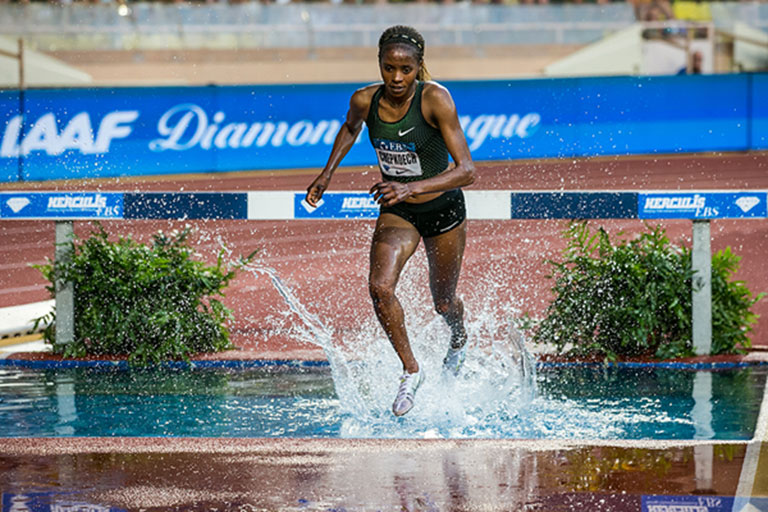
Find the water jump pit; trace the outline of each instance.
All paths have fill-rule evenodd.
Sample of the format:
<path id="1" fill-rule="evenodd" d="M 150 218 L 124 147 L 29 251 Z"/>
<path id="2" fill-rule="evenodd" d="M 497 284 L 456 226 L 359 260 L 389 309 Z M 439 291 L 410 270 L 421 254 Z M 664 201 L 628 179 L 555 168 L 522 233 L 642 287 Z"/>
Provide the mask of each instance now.
<path id="1" fill-rule="evenodd" d="M 239 362 L 236 367 L 226 361 L 200 368 L 131 369 L 109 363 L 83 368 L 62 368 L 38 362 L 36 368 L 0 367 L 0 437 L 127 437 L 413 439 L 623 440 L 748 441 L 755 435 L 768 366 L 716 367 L 706 370 L 644 366 L 541 365 L 523 383 L 513 370 L 506 375 L 471 352 L 465 371 L 458 378 L 435 375 L 418 392 L 418 407 L 402 418 L 393 417 L 389 408 L 398 382 L 361 372 L 355 376 L 356 364 L 334 382 L 329 365 L 303 366 L 299 363 L 264 366 Z M 425 368 L 435 362 L 425 358 Z"/>
<path id="2" fill-rule="evenodd" d="M 768 429 L 763 397 L 768 365 L 753 363 L 701 363 L 604 365 L 537 363 L 523 350 L 501 350 L 497 344 L 472 347 L 463 373 L 456 379 L 439 375 L 440 355 L 431 333 L 442 333 L 437 321 L 418 335 L 414 344 L 426 368 L 434 368 L 418 396 L 418 407 L 402 418 L 394 418 L 388 410 L 397 383 L 383 377 L 398 369 L 382 339 L 365 355 L 379 359 L 340 361 L 341 354 L 331 352 L 328 361 L 209 360 L 142 370 L 113 361 L 62 361 L 8 356 L 0 365 L 0 483 L 3 511 L 276 510 L 348 511 L 359 510 L 469 510 L 748 511 L 768 509 L 768 445 L 764 443 Z"/>

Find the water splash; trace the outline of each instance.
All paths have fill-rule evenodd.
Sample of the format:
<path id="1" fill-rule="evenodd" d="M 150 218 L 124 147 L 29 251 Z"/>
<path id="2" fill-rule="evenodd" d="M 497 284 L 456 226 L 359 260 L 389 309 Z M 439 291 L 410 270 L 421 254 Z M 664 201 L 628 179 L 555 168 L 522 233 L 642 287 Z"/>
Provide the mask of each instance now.
<path id="1" fill-rule="evenodd" d="M 404 271 L 399 289 L 404 308 L 408 313 L 406 320 L 413 350 L 426 374 L 426 380 L 418 392 L 416 407 L 404 417 L 396 419 L 391 412 L 391 403 L 396 393 L 401 369 L 399 360 L 372 314 L 362 321 L 359 329 L 344 334 L 344 339 L 334 339 L 334 329 L 326 325 L 302 303 L 290 287 L 285 284 L 274 269 L 249 262 L 243 269 L 253 274 L 268 277 L 298 321 L 294 324 L 293 337 L 322 348 L 329 363 L 343 418 L 341 437 L 413 437 L 428 438 L 497 437 L 500 423 L 512 421 L 527 409 L 535 397 L 535 362 L 525 346 L 523 338 L 510 322 L 513 311 L 499 311 L 499 294 L 487 292 L 501 289 L 488 284 L 479 302 L 472 296 L 466 326 L 470 343 L 464 368 L 458 378 L 442 374 L 441 368 L 450 333 L 442 318 L 426 307 L 417 271 Z"/>

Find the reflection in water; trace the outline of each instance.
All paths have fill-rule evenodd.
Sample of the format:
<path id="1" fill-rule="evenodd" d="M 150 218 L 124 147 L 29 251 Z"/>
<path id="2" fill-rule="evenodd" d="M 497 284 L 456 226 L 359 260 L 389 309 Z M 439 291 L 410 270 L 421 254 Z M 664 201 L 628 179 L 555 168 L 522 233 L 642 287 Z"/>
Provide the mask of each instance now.
<path id="1" fill-rule="evenodd" d="M 715 433 L 712 427 L 713 416 L 712 413 L 713 408 L 712 403 L 712 373 L 704 371 L 695 372 L 693 386 L 693 394 L 694 405 L 691 412 L 691 416 L 695 430 L 694 439 L 712 439 Z"/>
<path id="2" fill-rule="evenodd" d="M 692 470 L 695 447 L 625 448 L 610 446 L 550 447 L 513 441 L 453 440 L 241 440 L 139 439 L 129 444 L 124 440 L 96 439 L 68 454 L 55 453 L 62 440 L 9 440 L 0 451 L 0 492 L 7 496 L 29 494 L 36 488 L 48 489 L 48 503 L 92 503 L 133 512 L 144 509 L 169 511 L 224 510 L 390 511 L 453 512 L 536 510 L 550 512 L 585 510 L 638 512 L 642 496 L 733 496 L 745 453 L 745 444 L 715 445 L 712 463 L 713 484 L 706 489 Z M 61 472 L 62 462 L 77 470 Z"/>
<path id="3" fill-rule="evenodd" d="M 55 426 L 55 433 L 59 436 L 72 436 L 75 432 L 72 425 L 77 419 L 77 412 L 75 402 L 75 385 L 73 380 L 64 374 L 57 374 L 55 378 L 55 387 L 57 402 L 58 422 Z"/>
<path id="4" fill-rule="evenodd" d="M 712 412 L 713 408 L 712 401 L 712 372 L 699 371 L 695 373 L 692 393 L 694 405 L 691 411 L 691 416 L 694 427 L 694 439 L 712 439 L 715 435 L 712 425 L 713 417 Z M 694 455 L 696 491 L 702 494 L 712 494 L 713 484 L 713 447 L 709 445 L 699 445 L 694 447 Z"/>
<path id="5" fill-rule="evenodd" d="M 441 510 L 431 497 L 428 492 L 420 492 L 412 487 L 412 479 L 407 476 L 403 477 L 395 474 L 393 484 L 399 498 L 399 503 L 400 511 L 405 512 L 439 512 Z"/>
<path id="6" fill-rule="evenodd" d="M 445 485 L 447 491 L 448 503 L 445 508 L 449 511 L 457 511 L 468 510 L 470 505 L 468 502 L 469 492 L 466 471 L 472 469 L 462 467 L 454 454 L 450 453 L 446 453 L 443 458 L 442 463 L 443 477 Z"/>
<path id="7" fill-rule="evenodd" d="M 713 494 L 713 468 L 714 450 L 712 445 L 699 445 L 694 447 L 695 476 L 696 486 L 696 492 L 703 494 Z"/>

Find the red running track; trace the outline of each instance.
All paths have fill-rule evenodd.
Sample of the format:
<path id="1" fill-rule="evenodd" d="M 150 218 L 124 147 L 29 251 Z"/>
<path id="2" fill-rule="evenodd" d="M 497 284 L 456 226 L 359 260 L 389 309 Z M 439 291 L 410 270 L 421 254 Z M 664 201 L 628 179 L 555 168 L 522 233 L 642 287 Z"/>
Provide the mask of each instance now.
<path id="1" fill-rule="evenodd" d="M 342 339 L 347 332 L 377 332 L 367 292 L 368 247 L 374 221 L 220 221 L 198 222 L 194 242 L 203 258 L 213 262 L 222 242 L 238 256 L 260 248 L 259 262 L 274 269 L 308 309 L 321 317 Z M 728 153 L 714 154 L 614 157 L 586 159 L 511 161 L 479 164 L 477 180 L 472 189 L 559 190 L 650 190 L 768 189 L 768 153 Z M 560 233 L 565 221 L 470 221 L 466 255 L 459 292 L 467 301 L 469 320 L 481 310 L 493 309 L 500 318 L 526 311 L 540 315 L 550 296 L 545 259 L 557 257 L 563 245 Z M 224 302 L 236 312 L 232 326 L 233 342 L 252 357 L 255 351 L 260 357 L 279 356 L 289 350 L 292 357 L 322 357 L 321 351 L 286 334 L 296 322 L 267 277 L 242 273 L 232 282 Z M 201 191 L 304 190 L 317 171 L 313 170 L 267 171 L 65 182 L 42 182 L 0 185 L 0 190 L 62 190 Z M 0 308 L 48 299 L 43 278 L 29 264 L 42 263 L 53 255 L 54 223 L 43 221 L 0 221 Z M 746 281 L 753 293 L 768 291 L 768 222 L 764 220 L 720 220 L 712 222 L 712 247 L 715 252 L 729 246 L 743 259 L 738 278 Z M 428 298 L 425 257 L 421 249 L 406 270 L 398 293 L 409 308 L 409 322 L 421 323 L 434 316 Z M 116 221 L 102 223 L 110 233 L 132 236 L 135 240 L 150 241 L 152 232 L 180 228 L 184 221 Z M 331 190 L 367 190 L 379 176 L 374 167 L 340 169 L 334 179 Z M 763 316 L 753 332 L 753 344 L 768 346 L 768 299 L 756 305 L 754 311 Z M 690 244 L 691 221 L 663 221 L 670 239 Z M 598 222 L 612 233 L 622 230 L 631 233 L 644 229 L 640 221 L 612 220 Z M 76 234 L 84 236 L 92 229 L 88 222 L 76 223 Z"/>

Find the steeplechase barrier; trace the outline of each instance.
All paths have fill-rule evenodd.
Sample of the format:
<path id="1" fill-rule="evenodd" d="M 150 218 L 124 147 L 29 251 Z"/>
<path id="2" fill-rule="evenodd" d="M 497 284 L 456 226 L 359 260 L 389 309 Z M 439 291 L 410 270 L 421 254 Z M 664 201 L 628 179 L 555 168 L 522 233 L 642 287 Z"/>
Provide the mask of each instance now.
<path id="1" fill-rule="evenodd" d="M 697 355 L 708 354 L 711 348 L 712 320 L 710 221 L 714 219 L 768 219 L 768 192 L 751 190 L 683 191 L 551 191 L 465 190 L 468 219 L 475 220 L 577 219 L 686 219 L 692 221 L 692 264 L 694 272 L 693 301 L 693 344 Z M 0 191 L 0 220 L 47 220 L 56 222 L 56 260 L 69 258 L 69 243 L 73 236 L 73 222 L 78 220 L 163 219 L 192 220 L 281 220 L 374 219 L 378 214 L 378 205 L 367 192 L 326 192 L 316 209 L 304 202 L 305 192 L 286 191 L 214 192 L 89 192 L 85 191 L 53 192 Z M 71 283 L 59 282 L 56 286 L 56 306 L 57 316 L 56 343 L 69 343 L 74 337 L 74 293 Z"/>

